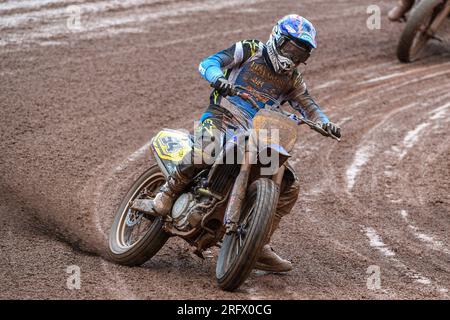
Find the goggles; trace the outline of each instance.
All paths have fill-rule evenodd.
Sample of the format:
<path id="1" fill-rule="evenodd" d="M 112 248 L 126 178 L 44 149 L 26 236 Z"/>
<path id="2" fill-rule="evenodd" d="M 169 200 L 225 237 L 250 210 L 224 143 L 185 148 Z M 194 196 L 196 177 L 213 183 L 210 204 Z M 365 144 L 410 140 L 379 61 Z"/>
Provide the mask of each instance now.
<path id="1" fill-rule="evenodd" d="M 306 44 L 300 44 L 286 37 L 282 37 L 279 42 L 278 50 L 281 55 L 293 61 L 297 65 L 301 63 L 305 63 L 311 55 L 312 48 Z"/>

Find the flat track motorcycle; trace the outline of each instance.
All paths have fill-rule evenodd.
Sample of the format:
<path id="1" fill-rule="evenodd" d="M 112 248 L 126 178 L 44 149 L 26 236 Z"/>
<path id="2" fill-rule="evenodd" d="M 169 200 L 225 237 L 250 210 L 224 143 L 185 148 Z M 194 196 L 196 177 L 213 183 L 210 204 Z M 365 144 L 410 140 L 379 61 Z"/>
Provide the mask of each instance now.
<path id="1" fill-rule="evenodd" d="M 411 13 L 407 18 L 406 25 L 400 39 L 397 49 L 397 56 L 400 61 L 406 63 L 415 61 L 419 59 L 426 45 L 430 39 L 442 40 L 437 37 L 437 33 L 448 20 L 450 13 L 450 0 L 422 0 L 413 8 Z"/>
<path id="2" fill-rule="evenodd" d="M 263 244 L 269 234 L 279 195 L 280 185 L 285 175 L 285 162 L 289 157 L 297 139 L 297 125 L 303 123 L 326 136 L 333 137 L 316 124 L 287 112 L 278 105 L 261 109 L 243 87 L 237 87 L 235 94 L 248 101 L 259 110 L 253 120 L 253 131 L 264 130 L 278 130 L 278 138 L 276 143 L 268 138 L 263 141 L 258 141 L 259 145 L 255 161 L 251 161 L 252 154 L 250 146 L 252 139 L 248 133 L 240 133 L 229 140 L 211 167 L 199 173 L 185 189 L 175 202 L 170 213 L 165 217 L 153 215 L 145 209 L 144 200 L 153 198 L 184 155 L 192 149 L 193 137 L 183 132 L 167 129 L 161 131 L 151 140 L 151 148 L 157 163 L 144 172 L 133 184 L 124 198 L 118 209 L 110 232 L 109 247 L 109 255 L 114 262 L 129 266 L 139 266 L 154 256 L 172 236 L 181 237 L 195 248 L 195 253 L 201 257 L 204 250 L 214 246 L 220 247 L 216 270 L 216 276 L 219 287 L 224 290 L 231 291 L 237 289 L 247 278 L 254 267 Z M 277 159 L 277 165 L 272 175 L 261 175 L 261 168 L 269 166 L 260 159 L 262 153 L 270 154 L 270 159 Z M 240 163 L 222 160 L 229 157 L 236 159 L 241 158 Z"/>

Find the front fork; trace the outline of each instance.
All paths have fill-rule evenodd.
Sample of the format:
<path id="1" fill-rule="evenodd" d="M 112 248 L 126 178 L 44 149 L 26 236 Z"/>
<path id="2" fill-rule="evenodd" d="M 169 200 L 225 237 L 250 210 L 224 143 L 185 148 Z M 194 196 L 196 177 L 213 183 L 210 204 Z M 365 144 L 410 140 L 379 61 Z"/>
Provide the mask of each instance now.
<path id="1" fill-rule="evenodd" d="M 276 174 L 272 177 L 272 179 L 278 187 L 278 188 L 281 192 L 281 185 L 284 175 L 286 167 L 286 166 L 284 163 L 278 170 Z"/>
<path id="2" fill-rule="evenodd" d="M 430 37 L 434 38 L 436 33 L 440 28 L 442 24 L 446 21 L 450 13 L 450 1 L 446 1 L 445 5 L 442 11 L 436 16 L 428 30 L 428 33 Z"/>
<path id="3" fill-rule="evenodd" d="M 250 153 L 247 146 L 246 147 L 241 167 L 240 172 L 236 179 L 229 199 L 228 205 L 226 209 L 225 215 L 226 233 L 228 234 L 237 231 L 242 205 L 245 200 L 249 177 L 251 169 Z M 272 180 L 274 181 L 278 188 L 278 190 L 281 190 L 281 185 L 286 167 L 284 163 L 278 170 L 276 174 L 272 176 Z"/>
<path id="4" fill-rule="evenodd" d="M 244 202 L 246 195 L 246 191 L 248 183 L 251 168 L 250 155 L 247 144 L 246 143 L 245 150 L 243 160 L 241 167 L 240 172 L 235 181 L 229 200 L 227 208 L 225 213 L 226 233 L 228 234 L 236 231 L 238 226 L 242 205 Z"/>

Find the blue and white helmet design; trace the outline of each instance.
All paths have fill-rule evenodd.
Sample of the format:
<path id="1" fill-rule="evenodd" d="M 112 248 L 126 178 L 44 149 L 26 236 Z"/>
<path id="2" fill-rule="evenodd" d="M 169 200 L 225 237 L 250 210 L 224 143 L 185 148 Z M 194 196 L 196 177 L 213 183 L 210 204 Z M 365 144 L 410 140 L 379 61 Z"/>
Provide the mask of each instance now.
<path id="1" fill-rule="evenodd" d="M 282 42 L 283 37 L 286 37 L 292 40 L 307 43 L 312 48 L 317 48 L 316 35 L 316 30 L 310 21 L 300 15 L 291 14 L 280 19 L 274 27 L 267 44 L 268 53 L 276 72 L 283 72 L 292 71 L 296 66 L 294 62 L 290 59 L 281 55 L 279 48 Z"/>

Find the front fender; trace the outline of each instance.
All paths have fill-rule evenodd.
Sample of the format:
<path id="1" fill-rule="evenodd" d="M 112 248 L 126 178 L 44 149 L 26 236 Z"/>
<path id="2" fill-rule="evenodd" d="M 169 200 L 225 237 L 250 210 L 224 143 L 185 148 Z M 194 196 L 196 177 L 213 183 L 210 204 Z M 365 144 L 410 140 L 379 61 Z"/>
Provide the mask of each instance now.
<path id="1" fill-rule="evenodd" d="M 274 175 L 278 170 L 291 156 L 281 145 L 277 144 L 269 144 L 262 147 L 258 150 L 258 161 L 262 168 L 262 175 Z"/>

